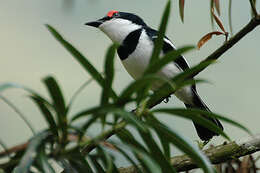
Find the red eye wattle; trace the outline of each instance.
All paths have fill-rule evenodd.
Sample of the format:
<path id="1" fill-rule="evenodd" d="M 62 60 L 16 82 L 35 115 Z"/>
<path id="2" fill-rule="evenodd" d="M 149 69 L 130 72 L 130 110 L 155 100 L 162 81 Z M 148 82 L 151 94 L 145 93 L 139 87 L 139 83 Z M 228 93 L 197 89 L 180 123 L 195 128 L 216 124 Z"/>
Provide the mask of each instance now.
<path id="1" fill-rule="evenodd" d="M 114 14 L 118 13 L 118 11 L 112 10 L 108 12 L 107 15 L 108 17 L 112 17 Z"/>

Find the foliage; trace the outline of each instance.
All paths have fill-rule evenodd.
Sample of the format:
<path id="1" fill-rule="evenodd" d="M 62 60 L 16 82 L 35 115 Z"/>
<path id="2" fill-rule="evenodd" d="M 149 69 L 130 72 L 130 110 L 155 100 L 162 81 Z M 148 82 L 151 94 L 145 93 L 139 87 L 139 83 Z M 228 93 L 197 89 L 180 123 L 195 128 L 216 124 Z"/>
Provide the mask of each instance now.
<path id="1" fill-rule="evenodd" d="M 0 156 L 3 157 L 9 156 L 6 162 L 0 165 L 1 171 L 19 173 L 38 171 L 53 173 L 54 169 L 50 161 L 54 161 L 60 165 L 66 172 L 84 173 L 100 172 L 117 173 L 118 171 L 114 153 L 120 154 L 141 172 L 150 172 L 154 173 L 163 172 L 176 172 L 170 162 L 170 148 L 173 146 L 179 149 L 195 161 L 198 166 L 208 173 L 215 172 L 214 168 L 199 148 L 188 139 L 175 130 L 170 128 L 159 120 L 158 114 L 167 114 L 171 116 L 178 116 L 191 120 L 204 126 L 219 134 L 228 140 L 230 139 L 228 135 L 211 122 L 198 114 L 216 117 L 247 132 L 250 132 L 246 127 L 224 116 L 195 109 L 163 109 L 149 110 L 154 106 L 173 93 L 179 88 L 199 82 L 204 82 L 204 80 L 198 80 L 190 79 L 189 75 L 193 74 L 210 65 L 212 61 L 205 63 L 201 63 L 182 73 L 170 80 L 160 79 L 155 75 L 159 70 L 168 63 L 176 59 L 181 55 L 192 49 L 190 46 L 184 47 L 165 55 L 165 57 L 158 58 L 162 47 L 162 40 L 167 27 L 167 22 L 170 15 L 170 1 L 167 2 L 160 27 L 160 33 L 156 43 L 150 64 L 147 68 L 142 78 L 131 83 L 119 94 L 113 89 L 114 69 L 114 61 L 116 45 L 111 45 L 108 50 L 105 56 L 104 74 L 99 73 L 97 69 L 91 64 L 89 60 L 70 43 L 52 26 L 46 25 L 47 28 L 54 37 L 72 56 L 83 68 L 99 85 L 102 89 L 102 93 L 100 97 L 100 104 L 83 110 L 78 111 L 78 113 L 71 115 L 70 110 L 77 95 L 82 91 L 83 87 L 80 87 L 71 100 L 66 101 L 60 85 L 53 76 L 48 76 L 44 78 L 43 83 L 47 89 L 50 99 L 46 99 L 37 92 L 24 86 L 12 83 L 7 83 L 0 85 L 0 92 L 12 88 L 21 88 L 28 92 L 31 99 L 39 109 L 46 122 L 49 126 L 41 132 L 35 134 L 25 146 L 19 150 L 9 150 Z M 92 125 L 96 123 L 101 124 L 103 128 L 101 133 L 93 137 L 86 136 L 91 128 L 97 128 Z M 152 83 L 159 80 L 163 80 L 164 84 L 157 92 L 149 93 Z M 115 133 L 120 142 L 108 141 L 104 141 Z M 184 17 L 184 1 L 180 1 L 181 15 L 182 21 Z M 134 103 L 136 107 L 135 111 L 127 112 L 127 106 Z M 132 134 L 129 127 L 135 130 L 142 141 L 137 140 L 137 137 Z M 85 123 L 79 125 L 76 121 L 85 119 Z M 154 136 L 158 137 L 160 141 L 156 141 Z M 219 6 L 216 4 L 217 11 L 219 12 Z M 11 107 L 17 110 L 13 104 Z M 83 85 L 85 87 L 89 82 Z M 22 115 L 19 110 L 20 117 Z"/>

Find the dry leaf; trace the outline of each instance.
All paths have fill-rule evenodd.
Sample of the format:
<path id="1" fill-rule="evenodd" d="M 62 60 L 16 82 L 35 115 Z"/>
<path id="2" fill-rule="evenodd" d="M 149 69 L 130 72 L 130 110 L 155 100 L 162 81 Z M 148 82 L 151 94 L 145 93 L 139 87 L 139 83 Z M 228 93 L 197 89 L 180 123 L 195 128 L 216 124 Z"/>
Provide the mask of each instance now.
<path id="1" fill-rule="evenodd" d="M 219 0 L 214 0 L 215 7 L 219 16 L 220 16 L 220 9 Z"/>
<path id="2" fill-rule="evenodd" d="M 198 49 L 200 49 L 207 41 L 211 39 L 213 35 L 225 35 L 225 33 L 217 31 L 212 31 L 214 32 L 211 32 L 203 36 L 199 41 L 197 45 Z"/>
<path id="3" fill-rule="evenodd" d="M 227 33 L 225 30 L 223 25 L 221 21 L 214 13 L 214 9 L 212 7 L 212 14 L 216 22 L 220 28 L 224 33 Z"/>
<path id="4" fill-rule="evenodd" d="M 185 0 L 179 0 L 179 8 L 180 16 L 183 23 L 184 21 L 184 6 Z"/>

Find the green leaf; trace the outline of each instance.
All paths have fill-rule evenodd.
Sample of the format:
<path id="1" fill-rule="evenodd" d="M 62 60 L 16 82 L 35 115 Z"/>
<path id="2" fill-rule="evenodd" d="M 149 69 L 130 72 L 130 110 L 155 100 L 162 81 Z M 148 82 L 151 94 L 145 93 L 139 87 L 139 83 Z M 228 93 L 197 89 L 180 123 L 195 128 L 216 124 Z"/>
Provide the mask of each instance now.
<path id="1" fill-rule="evenodd" d="M 167 160 L 161 151 L 161 150 L 157 144 L 154 140 L 152 136 L 149 131 L 144 132 L 140 131 L 139 132 L 139 133 L 143 140 L 146 144 L 147 148 L 148 147 L 151 154 L 151 157 L 159 164 L 161 169 L 162 169 L 162 172 L 174 173 L 176 172 L 170 164 L 169 160 Z"/>
<path id="2" fill-rule="evenodd" d="M 165 83 L 169 82 L 159 76 L 153 75 L 148 75 L 141 77 L 141 78 L 134 81 L 125 88 L 122 92 L 119 97 L 118 102 L 119 105 L 127 103 L 130 99 L 133 94 L 138 91 L 142 89 L 146 86 L 148 86 L 152 84 L 153 82 L 158 81 L 167 82 Z"/>
<path id="3" fill-rule="evenodd" d="M 106 107 L 103 106 L 99 107 L 95 107 L 91 109 L 84 111 L 81 112 L 77 114 L 73 117 L 73 120 L 75 120 L 83 116 L 84 115 L 95 113 L 97 115 L 102 114 L 106 114 L 111 113 L 122 118 L 128 123 L 129 123 L 133 125 L 141 130 L 146 130 L 146 129 L 143 123 L 132 113 L 130 113 L 124 110 L 124 109 L 112 107 Z"/>
<path id="4" fill-rule="evenodd" d="M 116 46 L 115 44 L 111 46 L 110 46 L 107 52 L 106 56 L 104 70 L 105 68 L 105 79 L 104 86 L 102 90 L 101 99 L 101 105 L 103 106 L 109 104 L 109 101 L 112 89 L 112 84 L 114 76 L 114 59 L 116 50 Z M 101 120 L 103 129 L 106 121 L 106 114 L 102 114 L 104 115 L 101 115 Z"/>
<path id="5" fill-rule="evenodd" d="M 131 113 L 128 112 L 122 109 L 118 108 L 113 108 L 115 109 L 111 108 L 113 109 L 108 110 L 110 109 L 107 110 L 108 112 L 113 113 L 118 116 L 123 118 L 127 123 L 131 124 L 142 131 L 146 131 L 147 129 L 146 127 L 141 120 L 137 118 L 135 114 Z"/>
<path id="6" fill-rule="evenodd" d="M 34 136 L 36 133 L 32 125 L 23 113 L 10 101 L 6 98 L 4 96 L 0 95 L 0 99 L 4 101 L 7 105 L 15 111 L 25 123 L 29 128 L 33 134 Z"/>
<path id="7" fill-rule="evenodd" d="M 17 88 L 22 89 L 30 93 L 35 93 L 33 90 L 25 86 L 19 84 L 7 82 L 8 83 L 4 83 L 0 84 L 0 92 L 2 92 L 6 90 L 7 89 L 13 88 Z"/>
<path id="8" fill-rule="evenodd" d="M 97 146 L 97 152 L 106 169 L 106 173 L 110 173 L 115 172 L 113 161 L 111 157 L 104 149 L 99 146 Z"/>
<path id="9" fill-rule="evenodd" d="M 5 143 L 0 139 L 0 144 L 1 146 L 4 150 L 3 155 L 4 153 L 4 157 L 6 154 L 11 160 L 11 156 L 9 152 L 8 153 L 8 149 Z"/>
<path id="10" fill-rule="evenodd" d="M 170 142 L 165 138 L 163 137 L 165 136 L 161 136 L 160 133 L 155 130 L 155 132 L 156 132 L 159 139 L 163 148 L 164 152 L 164 156 L 165 156 L 167 160 L 170 160 L 171 155 L 170 148 Z"/>
<path id="11" fill-rule="evenodd" d="M 187 82 L 187 80 L 192 78 L 192 77 L 203 69 L 204 69 L 215 61 L 213 60 L 206 60 L 208 61 L 204 61 L 193 67 L 182 72 L 176 76 L 171 79 L 174 85 L 170 85 L 167 83 L 165 84 L 153 93 L 147 103 L 147 107 L 151 108 L 156 105 L 160 103 L 162 101 L 167 97 L 175 92 L 179 87 L 179 86 L 183 86 L 182 82 Z"/>
<path id="12" fill-rule="evenodd" d="M 29 170 L 31 166 L 38 154 L 39 147 L 44 143 L 42 142 L 46 142 L 47 137 L 49 137 L 50 133 L 47 131 L 45 131 L 38 134 L 31 139 L 25 153 L 22 158 L 18 166 L 14 169 L 13 173 L 22 173 L 29 172 Z"/>
<path id="13" fill-rule="evenodd" d="M 112 88 L 112 84 L 114 76 L 114 59 L 116 50 L 116 46 L 115 44 L 111 46 L 110 46 L 107 52 L 105 62 L 105 68 L 104 66 L 105 72 L 105 81 L 102 93 L 101 103 L 102 105 L 106 105 L 107 104 L 109 100 L 109 96 L 111 95 Z"/>
<path id="14" fill-rule="evenodd" d="M 67 41 L 51 26 L 47 24 L 46 26 L 51 33 L 56 39 L 58 41 L 67 49 L 80 64 L 85 70 L 87 72 L 92 76 L 92 78 L 96 80 L 99 85 L 103 88 L 104 86 L 104 82 L 105 82 L 102 76 L 96 69 L 81 53 L 73 46 Z M 112 90 L 112 96 L 115 100 L 117 97 L 116 93 Z"/>
<path id="15" fill-rule="evenodd" d="M 87 116 L 87 115 L 95 113 L 99 111 L 101 111 L 99 110 L 105 107 L 97 106 L 95 107 L 84 110 L 80 111 L 82 112 L 76 113 L 76 114 L 72 116 L 72 121 L 74 121 L 78 119 L 84 117 L 82 116 Z"/>
<path id="16" fill-rule="evenodd" d="M 49 127 L 50 131 L 52 131 L 53 135 L 57 136 L 58 138 L 58 130 L 54 117 L 49 109 L 43 100 L 42 101 L 39 97 L 32 95 L 34 96 L 30 96 L 30 97 L 38 107 L 46 121 Z"/>
<path id="17" fill-rule="evenodd" d="M 158 58 L 159 60 L 159 57 L 161 50 L 163 46 L 163 41 L 165 34 L 166 30 L 169 17 L 170 11 L 171 2 L 172 1 L 168 0 L 167 4 L 164 10 L 163 17 L 162 17 L 160 26 L 158 36 L 155 41 L 155 47 L 154 47 L 152 55 L 150 60 L 150 64 L 153 64 Z"/>
<path id="18" fill-rule="evenodd" d="M 175 76 L 172 80 L 171 78 L 171 82 L 170 85 L 168 81 L 168 83 L 166 83 L 152 94 L 147 102 L 147 107 L 151 108 L 160 103 L 166 98 L 172 94 L 177 90 L 183 87 L 195 84 L 196 83 L 205 82 L 205 80 L 199 80 L 189 79 L 177 81 L 175 80 Z M 177 75 L 176 77 L 178 77 Z"/>
<path id="19" fill-rule="evenodd" d="M 40 166 L 42 172 L 47 173 L 55 173 L 55 172 L 51 165 L 49 164 L 48 159 L 44 151 L 44 149 L 41 149 L 37 158 L 38 165 Z"/>
<path id="20" fill-rule="evenodd" d="M 67 126 L 68 128 L 67 119 L 67 110 L 64 98 L 61 90 L 56 80 L 51 76 L 48 76 L 44 78 L 43 81 L 46 86 L 52 100 L 53 106 L 56 112 L 58 123 L 58 127 L 61 128 L 62 134 L 61 143 L 64 144 L 66 143 L 67 137 Z"/>
<path id="21" fill-rule="evenodd" d="M 70 159 L 69 158 L 69 162 L 73 168 L 74 168 L 80 173 L 94 173 L 89 164 L 86 160 L 87 159 L 83 158 L 80 154 L 80 156 L 74 157 Z"/>
<path id="22" fill-rule="evenodd" d="M 127 153 L 121 148 L 117 145 L 114 145 L 115 149 L 116 147 L 117 152 L 123 155 L 125 159 L 129 161 L 131 164 L 132 165 L 134 166 L 137 173 L 141 173 L 141 171 L 139 167 L 135 162 L 129 155 L 128 153 Z"/>
<path id="23" fill-rule="evenodd" d="M 51 76 L 48 76 L 44 78 L 43 81 L 47 88 L 50 95 L 52 99 L 53 104 L 56 111 L 59 115 L 63 117 L 66 116 L 66 106 L 64 98 L 61 90 L 56 80 Z"/>
<path id="24" fill-rule="evenodd" d="M 173 50 L 169 52 L 163 57 L 159 59 L 158 59 L 146 69 L 145 74 L 155 73 L 159 71 L 166 65 L 171 62 L 175 61 L 177 59 L 184 53 L 192 49 L 194 49 L 194 46 L 185 46 L 185 47 L 175 50 Z"/>
<path id="25" fill-rule="evenodd" d="M 21 89 L 31 94 L 31 95 L 35 95 L 36 96 L 50 106 L 52 106 L 47 100 L 35 91 L 32 89 L 22 85 L 15 83 L 9 83 L 11 82 L 0 84 L 0 92 L 2 92 L 8 89 L 14 89 L 12 88 Z"/>
<path id="26" fill-rule="evenodd" d="M 230 140 L 230 139 L 224 131 L 211 121 L 204 117 L 211 113 L 205 111 L 198 113 L 200 112 L 193 111 L 189 109 L 170 109 L 166 108 L 164 109 L 158 109 L 153 111 L 155 114 L 155 112 L 166 113 L 172 115 L 177 116 L 188 119 L 192 120 L 197 123 L 218 134 L 219 134 L 224 137 L 228 140 Z"/>
<path id="27" fill-rule="evenodd" d="M 97 160 L 95 156 L 91 155 L 89 155 L 90 161 L 91 159 L 92 164 L 96 170 L 96 172 L 101 173 L 105 173 L 104 169 L 102 167 L 98 161 Z"/>
<path id="28" fill-rule="evenodd" d="M 170 129 L 158 121 L 154 121 L 152 117 L 153 116 L 147 116 L 147 122 L 150 126 L 158 131 L 158 133 L 166 138 L 173 144 L 178 148 L 185 153 L 195 161 L 198 165 L 200 167 L 207 173 L 211 173 L 214 172 L 213 168 L 210 162 L 202 153 L 199 149 L 191 144 L 186 138 L 175 131 Z"/>
<path id="29" fill-rule="evenodd" d="M 206 116 L 219 119 L 233 125 L 237 127 L 251 135 L 253 135 L 251 131 L 247 128 L 241 124 L 224 116 L 210 112 L 198 109 L 184 109 L 178 108 L 180 109 L 157 109 L 152 112 L 162 112 L 174 114 L 176 113 L 176 114 L 180 113 L 178 114 L 199 114 L 206 115 Z"/>
<path id="30" fill-rule="evenodd" d="M 60 158 L 59 161 L 60 164 L 63 168 L 64 169 L 62 173 L 78 173 L 78 171 L 72 167 L 72 166 L 66 159 L 62 158 Z"/>
<path id="31" fill-rule="evenodd" d="M 116 133 L 117 137 L 121 140 L 121 142 L 129 146 L 130 145 L 136 147 L 134 148 L 138 148 L 138 149 L 143 151 L 144 152 L 148 153 L 148 152 L 144 146 L 134 138 L 134 136 L 126 129 L 124 128 L 122 129 Z"/>
<path id="32" fill-rule="evenodd" d="M 159 165 L 154 161 L 153 157 L 145 152 L 144 152 L 133 146 L 129 145 L 129 146 L 133 151 L 143 166 L 144 169 L 148 170 L 149 173 L 161 173 L 162 171 Z"/>

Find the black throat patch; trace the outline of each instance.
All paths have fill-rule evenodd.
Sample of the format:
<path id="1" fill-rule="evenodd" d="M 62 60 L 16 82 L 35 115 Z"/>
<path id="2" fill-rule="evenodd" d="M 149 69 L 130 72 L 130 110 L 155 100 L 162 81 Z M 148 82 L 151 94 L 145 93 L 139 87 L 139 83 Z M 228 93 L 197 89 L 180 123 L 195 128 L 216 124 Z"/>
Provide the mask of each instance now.
<path id="1" fill-rule="evenodd" d="M 117 52 L 121 60 L 125 60 L 124 59 L 128 58 L 128 56 L 132 53 L 133 53 L 136 48 L 137 45 L 143 29 L 141 28 L 139 29 L 134 31 L 128 34 L 126 38 L 124 40 L 122 44 L 118 47 Z"/>

